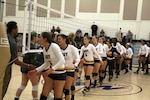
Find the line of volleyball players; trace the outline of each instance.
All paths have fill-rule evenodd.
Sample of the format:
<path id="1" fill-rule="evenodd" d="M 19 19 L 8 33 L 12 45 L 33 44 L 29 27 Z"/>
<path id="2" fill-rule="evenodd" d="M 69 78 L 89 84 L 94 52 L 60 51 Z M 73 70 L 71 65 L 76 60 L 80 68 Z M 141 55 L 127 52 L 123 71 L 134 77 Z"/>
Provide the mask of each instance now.
<path id="1" fill-rule="evenodd" d="M 116 38 L 110 39 L 109 38 L 106 42 L 104 37 L 100 37 L 92 36 L 92 40 L 88 35 L 84 35 L 83 40 L 83 44 L 80 50 L 80 54 L 79 55 L 79 50 L 75 47 L 76 43 L 74 41 L 74 36 L 69 36 L 69 37 L 63 34 L 59 34 L 56 36 L 53 35 L 53 37 L 56 41 L 53 40 L 51 34 L 47 32 L 43 32 L 40 37 L 39 42 L 44 47 L 43 51 L 44 59 L 44 63 L 33 70 L 29 71 L 27 76 L 31 78 L 40 73 L 42 73 L 44 80 L 43 89 L 40 98 L 40 100 L 46 100 L 51 90 L 54 90 L 54 100 L 62 100 L 63 98 L 63 93 L 65 96 L 65 100 L 74 100 L 75 98 L 75 83 L 78 72 L 83 70 L 79 70 L 78 66 L 83 67 L 84 67 L 85 79 L 85 86 L 82 92 L 85 95 L 90 90 L 93 76 L 94 82 L 93 86 L 96 87 L 97 85 L 98 80 L 99 80 L 99 84 L 102 85 L 104 78 L 105 80 L 107 66 L 108 66 L 109 76 L 109 81 L 111 81 L 114 75 L 114 68 L 116 73 L 116 77 L 117 79 L 119 75 L 123 65 L 125 70 L 125 74 L 128 73 L 128 67 L 130 63 L 133 56 L 133 52 L 130 46 L 132 46 L 128 42 L 125 47 L 120 44 L 117 40 Z M 36 86 L 36 90 L 37 92 L 37 88 Z M 37 96 L 36 99 L 34 100 L 37 100 Z M 70 96 L 71 93 L 71 98 Z"/>
<path id="2" fill-rule="evenodd" d="M 89 38 L 86 34 L 83 39 L 83 41 L 84 45 L 81 48 L 80 58 L 81 58 L 83 54 L 83 63 L 85 74 L 85 87 L 82 92 L 85 95 L 90 89 L 91 85 L 90 83 L 93 78 L 94 81 L 92 86 L 95 87 L 97 87 L 98 76 L 99 74 L 99 84 L 102 85 L 103 81 L 104 80 L 106 75 L 106 70 L 108 66 L 109 75 L 109 79 L 107 80 L 111 81 L 114 75 L 114 71 L 117 79 L 120 74 L 120 71 L 124 69 L 125 70 L 124 74 L 126 74 L 130 71 L 128 70 L 132 70 L 132 64 L 134 49 L 131 44 L 132 43 L 126 43 L 125 46 L 121 45 L 122 44 L 118 42 L 116 38 L 108 39 L 106 42 L 104 37 L 100 37 L 92 36 L 91 43 Z M 139 61 L 139 66 L 136 72 L 137 73 L 138 73 L 140 68 L 140 64 L 142 63 L 142 70 L 146 75 L 149 74 L 149 69 L 148 65 L 150 60 L 150 46 L 148 41 L 147 44 L 145 40 L 141 40 L 141 47 L 139 50 L 139 55 L 138 53 Z M 97 53 L 95 53 L 95 51 L 96 49 Z M 91 47 L 90 45 L 94 44 Z M 95 47 L 95 49 L 94 50 L 93 46 Z M 98 52 L 98 55 L 97 54 Z"/>

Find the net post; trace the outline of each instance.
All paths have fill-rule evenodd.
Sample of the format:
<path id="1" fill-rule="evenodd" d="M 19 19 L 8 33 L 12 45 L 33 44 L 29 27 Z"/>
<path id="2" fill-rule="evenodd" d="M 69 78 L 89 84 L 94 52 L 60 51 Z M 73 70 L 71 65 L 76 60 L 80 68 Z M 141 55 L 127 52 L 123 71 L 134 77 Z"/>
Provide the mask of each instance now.
<path id="1" fill-rule="evenodd" d="M 0 22 L 4 21 L 3 20 L 3 15 L 4 5 L 4 1 L 2 0 L 0 0 Z"/>
<path id="2" fill-rule="evenodd" d="M 22 54 L 25 54 L 26 52 L 26 48 L 27 44 L 26 46 L 26 41 L 27 27 L 27 20 L 28 22 L 27 18 L 28 14 L 27 15 L 28 5 L 29 2 L 27 1 L 25 1 L 25 5 L 24 14 L 24 23 L 23 36 L 23 41 Z"/>
<path id="3" fill-rule="evenodd" d="M 30 0 L 29 5 L 29 19 L 28 32 L 28 47 L 27 45 L 28 49 L 28 53 L 30 50 L 30 45 L 31 35 L 32 23 L 32 6 L 33 0 Z"/>

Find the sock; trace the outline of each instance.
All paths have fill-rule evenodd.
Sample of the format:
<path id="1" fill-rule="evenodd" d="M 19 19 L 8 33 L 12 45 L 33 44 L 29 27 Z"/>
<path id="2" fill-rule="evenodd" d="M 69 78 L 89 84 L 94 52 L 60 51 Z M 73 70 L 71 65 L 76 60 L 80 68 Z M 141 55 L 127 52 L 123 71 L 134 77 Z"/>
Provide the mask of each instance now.
<path id="1" fill-rule="evenodd" d="M 145 64 L 143 62 L 142 65 L 142 71 L 144 71 Z"/>
<path id="2" fill-rule="evenodd" d="M 71 100 L 74 100 L 74 95 L 72 95 L 71 98 Z"/>
<path id="3" fill-rule="evenodd" d="M 42 94 L 41 93 L 40 100 L 47 100 L 47 97 Z"/>
<path id="4" fill-rule="evenodd" d="M 94 80 L 94 84 L 96 87 L 97 80 Z"/>

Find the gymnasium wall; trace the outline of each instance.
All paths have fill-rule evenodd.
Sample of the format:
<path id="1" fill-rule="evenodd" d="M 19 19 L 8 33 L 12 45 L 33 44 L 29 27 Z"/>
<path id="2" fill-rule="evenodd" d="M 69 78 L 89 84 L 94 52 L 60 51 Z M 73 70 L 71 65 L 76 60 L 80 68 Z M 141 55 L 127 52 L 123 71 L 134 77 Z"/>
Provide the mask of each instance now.
<path id="1" fill-rule="evenodd" d="M 87 32 L 91 33 L 91 32 L 90 28 L 94 21 L 99 27 L 99 32 L 102 28 L 106 30 L 106 34 L 112 37 L 114 36 L 116 31 L 121 27 L 124 34 L 129 30 L 131 30 L 134 34 L 134 39 L 150 39 L 150 13 L 148 12 L 150 8 L 150 0 L 34 0 L 34 2 L 50 7 L 59 11 L 62 13 L 66 13 L 71 15 L 78 19 L 80 19 L 83 24 L 87 24 L 87 27 L 89 27 L 89 29 L 83 29 L 83 32 Z M 23 32 L 24 27 L 23 24 L 24 16 L 24 11 L 23 7 L 18 6 L 14 6 L 7 4 L 4 8 L 4 16 L 3 21 L 6 22 L 11 21 L 9 20 L 14 20 L 18 22 L 19 30 L 19 32 Z M 16 5 L 24 5 L 24 0 L 5 0 L 5 2 L 14 3 L 16 3 Z M 79 27 L 71 28 L 66 31 L 63 32 L 63 28 L 68 27 L 68 25 L 67 24 L 63 24 L 62 28 L 62 32 L 67 34 L 70 30 L 70 32 L 75 32 Z M 73 21 L 69 21 L 70 25 L 74 23 L 73 19 L 70 19 Z M 58 16 L 61 17 L 63 16 Z"/>

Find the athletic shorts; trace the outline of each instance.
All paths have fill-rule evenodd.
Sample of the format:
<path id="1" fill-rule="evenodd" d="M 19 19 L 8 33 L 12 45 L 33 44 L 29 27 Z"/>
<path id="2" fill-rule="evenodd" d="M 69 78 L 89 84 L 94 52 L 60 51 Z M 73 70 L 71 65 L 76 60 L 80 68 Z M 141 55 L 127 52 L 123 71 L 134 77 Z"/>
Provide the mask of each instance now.
<path id="1" fill-rule="evenodd" d="M 29 69 L 25 67 L 21 67 L 21 72 L 25 74 L 27 74 L 30 70 Z"/>
<path id="2" fill-rule="evenodd" d="M 131 58 L 124 58 L 124 60 L 131 60 Z"/>
<path id="3" fill-rule="evenodd" d="M 145 57 L 145 55 L 140 55 L 140 57 Z"/>
<path id="4" fill-rule="evenodd" d="M 104 61 L 107 61 L 107 57 L 102 57 L 103 62 Z"/>
<path id="5" fill-rule="evenodd" d="M 22 73 L 27 74 L 30 70 L 26 67 L 21 67 L 21 69 L 20 69 Z M 36 66 L 36 68 L 37 68 L 37 67 Z M 46 71 L 47 71 L 47 70 L 46 69 Z"/>
<path id="6" fill-rule="evenodd" d="M 100 63 L 100 60 L 94 60 L 94 63 Z"/>
<path id="7" fill-rule="evenodd" d="M 85 64 L 85 63 L 82 65 L 87 66 L 93 66 L 94 68 L 94 63 L 92 64 Z"/>
<path id="8" fill-rule="evenodd" d="M 63 80 L 61 81 L 66 80 L 66 73 L 61 73 L 63 74 L 49 74 L 48 77 L 54 80 Z"/>
<path id="9" fill-rule="evenodd" d="M 74 72 L 66 72 L 66 76 L 74 77 Z"/>

